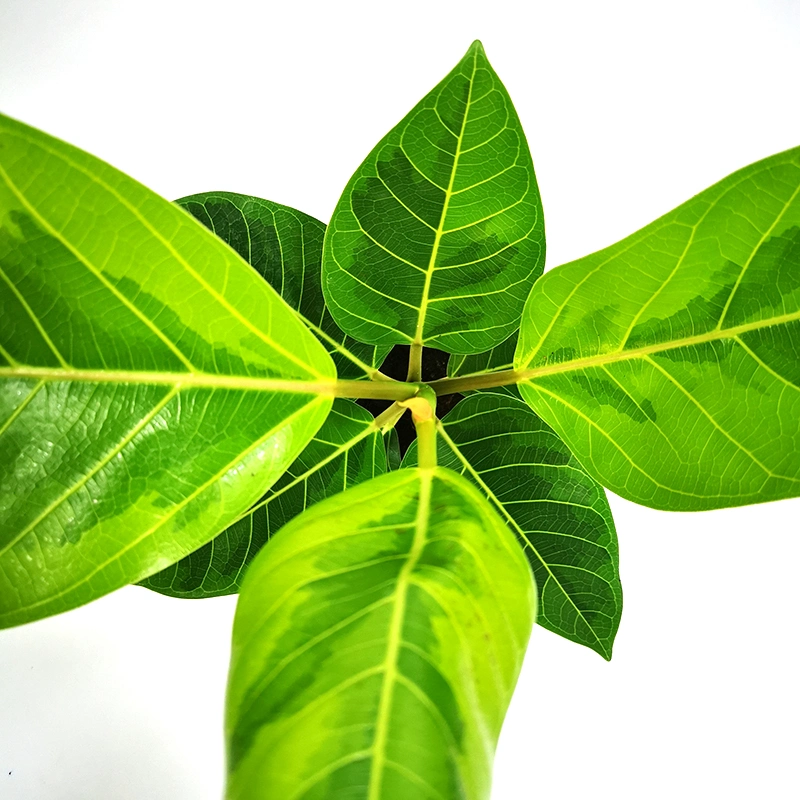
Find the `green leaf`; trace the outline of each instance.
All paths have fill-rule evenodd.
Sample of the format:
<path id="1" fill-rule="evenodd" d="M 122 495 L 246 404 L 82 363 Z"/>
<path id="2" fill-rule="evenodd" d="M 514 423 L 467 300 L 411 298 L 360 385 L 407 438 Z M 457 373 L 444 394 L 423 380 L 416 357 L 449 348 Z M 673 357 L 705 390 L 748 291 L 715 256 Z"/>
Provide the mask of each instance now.
<path id="1" fill-rule="evenodd" d="M 380 347 L 363 344 L 344 334 L 333 320 L 325 304 L 321 284 L 321 265 L 325 225 L 312 217 L 289 207 L 258 198 L 226 192 L 209 192 L 186 197 L 176 201 L 224 241 L 257 270 L 323 341 L 335 363 L 340 378 L 358 378 L 377 369 L 391 349 L 390 344 Z"/>
<path id="2" fill-rule="evenodd" d="M 439 468 L 395 471 L 318 504 L 288 524 L 253 563 L 244 581 L 234 625 L 232 663 L 227 702 L 228 800 L 258 800 L 262 798 L 338 798 L 396 800 L 423 798 L 489 799 L 492 755 L 519 670 L 535 613 L 535 591 L 528 566 L 510 531 L 475 488 L 455 473 Z"/>
<path id="3" fill-rule="evenodd" d="M 386 472 L 386 458 L 382 436 L 374 425 L 374 419 L 370 413 L 352 401 L 337 398 L 325 422 L 296 460 L 256 504 L 213 540 L 185 558 L 142 582 L 143 586 L 170 596 L 188 598 L 201 598 L 237 593 L 246 568 L 260 550 L 283 525 L 309 507 L 331 495 Z"/>
<path id="4" fill-rule="evenodd" d="M 587 647 L 609 660 L 622 611 L 622 591 L 619 577 L 617 536 L 604 490 L 583 470 L 560 437 L 519 399 L 494 390 L 474 393 L 458 403 L 443 419 L 437 446 L 439 463 L 463 474 L 482 490 L 517 535 L 530 562 L 539 592 L 539 625 Z M 416 441 L 408 450 L 404 464 L 416 464 Z"/>
<path id="5" fill-rule="evenodd" d="M 522 308 L 533 281 L 541 274 L 544 261 L 544 231 L 543 214 L 531 158 L 522 128 L 508 94 L 491 67 L 479 42 L 474 43 L 458 66 L 379 143 L 350 180 L 334 212 L 326 237 L 323 261 L 323 286 L 330 311 L 341 328 L 359 340 L 376 344 L 422 344 L 454 353 L 475 353 L 489 349 L 507 338 L 519 325 Z"/>
<path id="6" fill-rule="evenodd" d="M 252 503 L 289 466 L 323 421 L 330 407 L 335 369 L 325 350 L 274 291 L 228 247 L 180 209 L 88 154 L 7 118 L 0 119 L 0 499 L 0 626 L 18 624 L 72 608 L 161 569 L 205 543 Z"/>
<path id="7" fill-rule="evenodd" d="M 525 399 L 562 436 L 590 474 L 619 495 L 659 509 L 698 510 L 772 500 L 800 495 L 800 151 L 798 147 L 744 168 L 618 244 L 549 272 L 536 284 L 527 303 L 515 363 L 526 379 L 520 388 Z"/>

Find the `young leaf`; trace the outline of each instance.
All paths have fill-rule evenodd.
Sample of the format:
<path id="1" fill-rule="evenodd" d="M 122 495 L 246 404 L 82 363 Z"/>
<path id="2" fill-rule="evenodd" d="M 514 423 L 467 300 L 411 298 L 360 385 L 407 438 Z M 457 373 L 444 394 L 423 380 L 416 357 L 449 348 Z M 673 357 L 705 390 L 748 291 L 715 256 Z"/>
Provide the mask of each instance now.
<path id="1" fill-rule="evenodd" d="M 455 353 L 478 353 L 501 342 L 518 327 L 524 301 L 544 262 L 544 227 L 541 203 L 527 142 L 508 94 L 488 62 L 480 42 L 474 43 L 458 66 L 379 143 L 350 180 L 334 212 L 326 237 L 323 264 L 323 286 L 328 304 L 339 327 L 357 339 L 377 344 L 422 344 Z"/>
<path id="2" fill-rule="evenodd" d="M 612 516 L 602 487 L 586 474 L 559 436 L 519 399 L 495 390 L 476 392 L 463 400 L 443 419 L 437 446 L 439 463 L 459 472 L 476 484 L 495 506 L 518 537 L 531 564 L 539 593 L 539 624 L 610 659 L 622 609 L 622 593 L 618 568 L 618 544 Z M 406 455 L 405 464 L 416 464 L 416 441 Z"/>
<path id="3" fill-rule="evenodd" d="M 234 626 L 232 663 L 227 702 L 228 800 L 259 800 L 263 798 L 353 798 L 399 800 L 418 797 L 480 799 L 489 798 L 491 762 L 500 728 L 521 664 L 535 612 L 535 593 L 530 571 L 508 528 L 473 486 L 455 473 L 439 468 L 395 471 L 318 504 L 288 524 L 251 565 L 242 588 Z"/>
<path id="4" fill-rule="evenodd" d="M 526 400 L 562 436 L 590 474 L 618 494 L 645 505 L 672 510 L 698 510 L 771 500 L 800 495 L 800 151 L 798 147 L 744 168 L 618 244 L 549 272 L 536 284 L 526 306 L 515 363 L 526 379 L 519 387 Z"/>
<path id="5" fill-rule="evenodd" d="M 331 495 L 386 472 L 386 457 L 383 440 L 370 413 L 352 401 L 337 398 L 325 422 L 300 455 L 275 484 L 251 509 L 210 542 L 173 565 L 143 581 L 141 585 L 167 595 L 186 598 L 202 598 L 235 593 L 239 590 L 245 569 L 259 551 L 283 525 L 309 507 Z"/>
<path id="6" fill-rule="evenodd" d="M 255 197 L 226 192 L 209 192 L 186 197 L 176 201 L 230 246 L 266 280 L 318 335 L 332 357 L 340 378 L 363 378 L 365 371 L 377 369 L 391 349 L 389 345 L 379 347 L 359 342 L 344 334 L 337 326 L 326 307 L 321 287 L 321 264 L 325 224 L 295 209 Z"/>
<path id="7" fill-rule="evenodd" d="M 157 571 L 205 543 L 248 507 L 291 463 L 323 421 L 330 407 L 335 368 L 324 349 L 268 284 L 225 245 L 183 211 L 97 159 L 15 121 L 0 116 L 0 497 L 0 626 L 18 624 L 72 608 Z"/>

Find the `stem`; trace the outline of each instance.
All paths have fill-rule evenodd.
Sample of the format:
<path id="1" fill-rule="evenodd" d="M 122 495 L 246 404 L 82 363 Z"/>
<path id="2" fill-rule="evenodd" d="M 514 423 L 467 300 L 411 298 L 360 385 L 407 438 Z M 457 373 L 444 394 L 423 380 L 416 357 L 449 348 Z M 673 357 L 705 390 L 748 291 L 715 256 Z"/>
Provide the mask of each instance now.
<path id="1" fill-rule="evenodd" d="M 429 386 L 418 386 L 419 391 L 416 396 L 397 404 L 411 410 L 417 433 L 418 447 L 418 462 L 421 469 L 434 469 L 437 465 L 436 434 L 436 419 L 435 414 L 436 396 Z"/>
<path id="2" fill-rule="evenodd" d="M 421 381 L 422 373 L 422 360 L 423 346 L 421 343 L 411 342 L 409 354 L 409 362 L 407 378 L 407 382 L 417 382 Z"/>
<path id="3" fill-rule="evenodd" d="M 435 418 L 421 421 L 415 421 L 418 444 L 418 463 L 420 468 L 427 469 L 434 469 L 437 465 L 436 432 Z"/>
<path id="4" fill-rule="evenodd" d="M 444 395 L 484 388 L 491 388 L 519 383 L 524 377 L 524 373 L 513 370 L 506 370 L 497 372 L 452 378 L 446 378 L 430 382 L 430 387 L 435 391 L 436 395 Z"/>

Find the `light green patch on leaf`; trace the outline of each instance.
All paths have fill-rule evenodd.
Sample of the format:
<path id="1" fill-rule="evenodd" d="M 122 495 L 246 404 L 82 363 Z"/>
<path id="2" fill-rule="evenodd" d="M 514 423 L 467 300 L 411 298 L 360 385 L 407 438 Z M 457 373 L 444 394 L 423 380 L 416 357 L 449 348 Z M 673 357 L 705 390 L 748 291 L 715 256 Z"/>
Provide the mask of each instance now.
<path id="1" fill-rule="evenodd" d="M 0 118 L 0 626 L 10 626 L 70 609 L 161 569 L 204 544 L 256 500 L 293 460 L 326 418 L 336 369 L 326 351 L 270 286 L 224 244 L 183 211 L 92 156 L 6 117 Z"/>
<path id="2" fill-rule="evenodd" d="M 228 800 L 255 800 L 259 798 L 351 798 L 355 800 L 403 800 L 419 797 L 489 800 L 492 760 L 497 738 L 521 665 L 535 611 L 535 591 L 529 567 L 507 526 L 471 484 L 447 469 L 395 471 L 322 502 L 291 521 L 251 565 L 242 588 L 234 626 L 232 661 L 227 702 Z"/>
<path id="3" fill-rule="evenodd" d="M 615 492 L 638 503 L 669 510 L 695 510 L 740 505 L 800 495 L 800 148 L 795 148 L 742 169 L 616 245 L 548 272 L 535 286 L 526 306 L 514 365 L 527 378 L 520 386 L 523 397 L 563 438 L 590 474 Z"/>
<path id="4" fill-rule="evenodd" d="M 332 315 L 341 328 L 356 339 L 375 344 L 422 344 L 453 353 L 478 353 L 497 345 L 518 328 L 523 304 L 544 263 L 544 228 L 542 207 L 529 150 L 518 118 L 506 90 L 491 67 L 479 42 L 474 43 L 458 66 L 379 143 L 350 180 L 334 212 L 326 236 L 323 260 L 323 287 Z"/>

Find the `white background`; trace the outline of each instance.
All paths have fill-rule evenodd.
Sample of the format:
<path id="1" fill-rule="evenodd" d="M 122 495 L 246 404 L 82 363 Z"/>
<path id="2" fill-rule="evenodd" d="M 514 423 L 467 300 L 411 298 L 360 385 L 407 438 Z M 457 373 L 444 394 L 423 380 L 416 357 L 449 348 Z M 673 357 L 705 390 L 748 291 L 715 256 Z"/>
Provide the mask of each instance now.
<path id="1" fill-rule="evenodd" d="M 529 139 L 545 205 L 549 268 L 614 242 L 741 166 L 800 143 L 800 4 L 792 0 L 661 2 L 382 2 L 271 3 L 90 0 L 0 0 L 0 110 L 93 152 L 170 198 L 206 190 L 229 190 L 265 196 L 327 220 L 343 185 L 375 142 L 456 63 L 474 38 L 480 38 L 512 95 Z M 620 537 L 625 610 L 612 662 L 537 628 L 498 749 L 493 799 L 617 800 L 800 797 L 797 588 L 800 559 L 800 500 L 700 514 L 670 514 L 644 509 L 611 497 Z M 223 780 L 222 708 L 234 598 L 177 602 L 131 587 L 81 610 L 0 634 L 0 797 L 9 800 L 219 800 Z"/>

